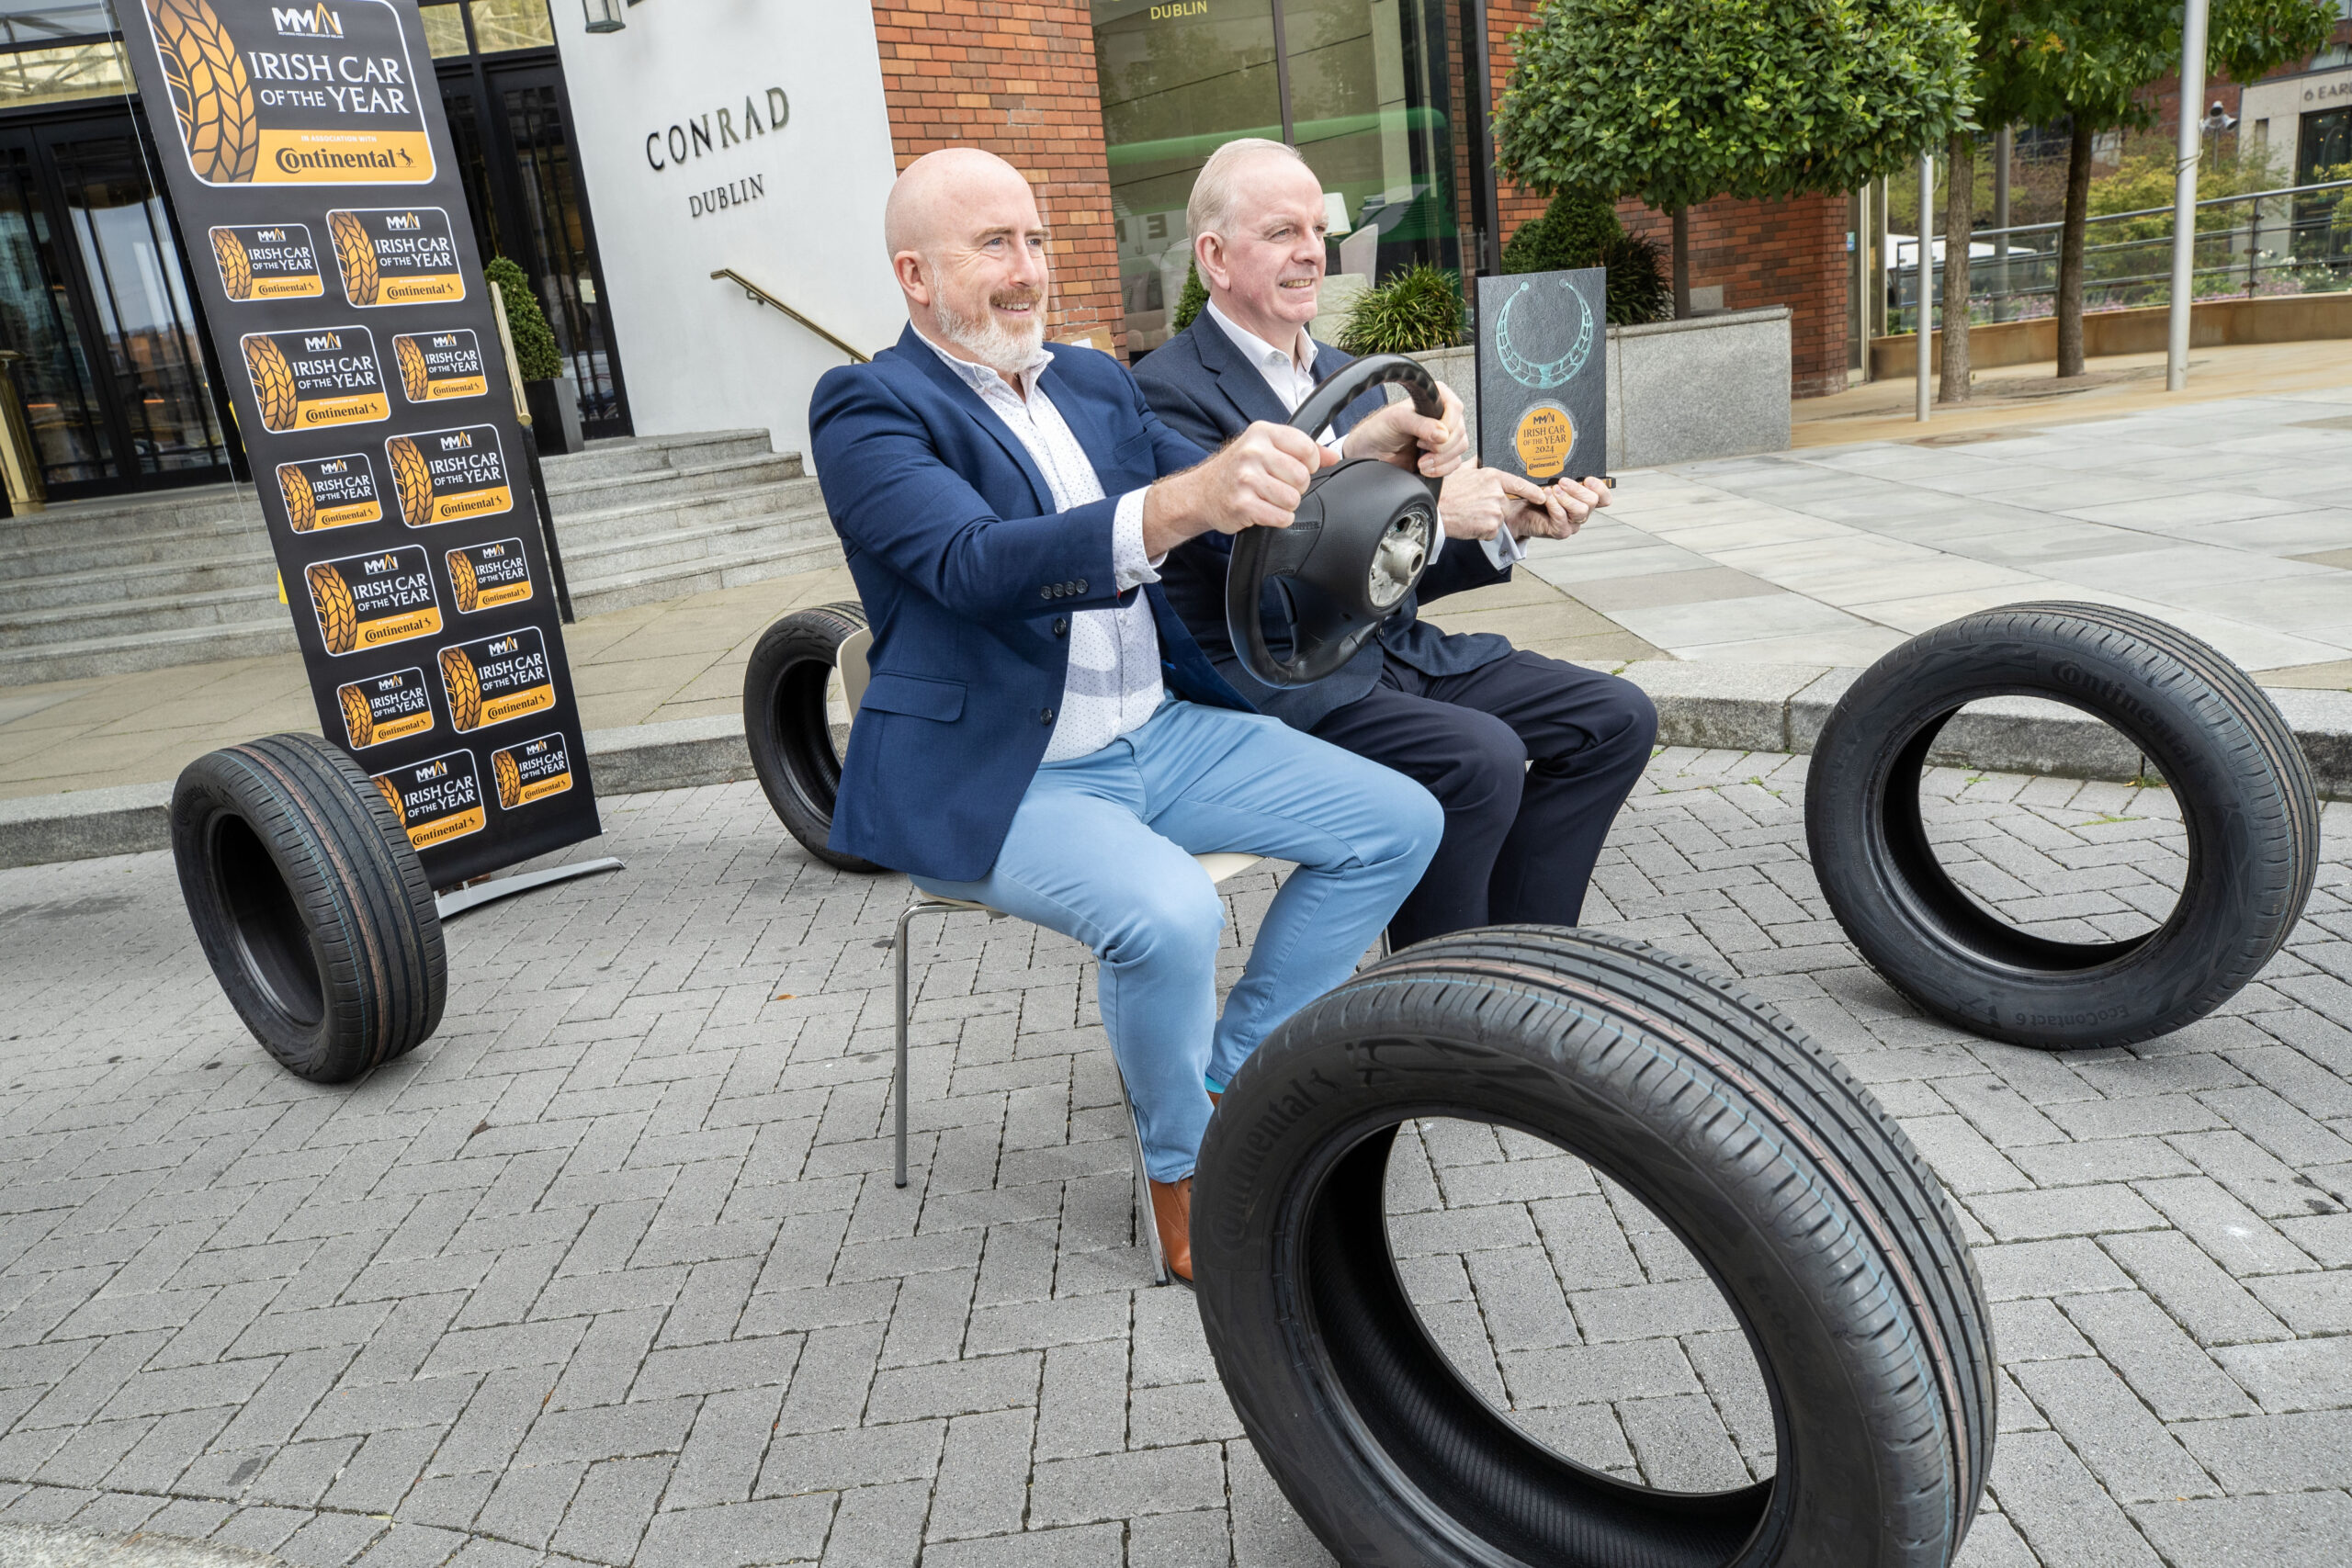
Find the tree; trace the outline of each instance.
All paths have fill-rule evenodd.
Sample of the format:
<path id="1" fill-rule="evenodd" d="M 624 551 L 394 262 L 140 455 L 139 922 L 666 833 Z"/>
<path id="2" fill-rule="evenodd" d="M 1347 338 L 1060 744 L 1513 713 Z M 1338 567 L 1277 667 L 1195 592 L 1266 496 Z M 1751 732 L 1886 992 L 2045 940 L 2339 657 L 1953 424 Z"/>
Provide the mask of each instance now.
<path id="1" fill-rule="evenodd" d="M 1187 328 L 1207 304 L 1209 297 L 1198 272 L 1197 260 L 1188 265 L 1188 271 L 1176 308 L 1172 322 L 1172 331 L 1181 332 Z"/>
<path id="2" fill-rule="evenodd" d="M 1904 166 L 1969 124 L 1973 96 L 1970 31 L 1957 14 L 1939 0 L 1546 0 L 1516 39 L 1517 61 L 1495 118 L 1498 167 L 1541 195 L 1573 188 L 1637 197 L 1671 217 L 1674 314 L 1689 316 L 1688 208 L 1718 196 L 1772 200 L 1807 193 L 1844 193 Z"/>
<path id="3" fill-rule="evenodd" d="M 526 381 L 555 378 L 563 374 L 564 365 L 558 343 L 521 265 L 501 255 L 489 262 L 484 268 L 486 280 L 499 285 L 521 378 Z"/>
<path id="4" fill-rule="evenodd" d="M 2056 300 L 2059 377 L 2081 375 L 2084 369 L 2082 314 L 2085 242 L 2095 139 L 2102 132 L 2154 124 L 2157 107 L 2145 89 L 2178 66 L 2184 22 L 2180 0 L 1985 0 L 1975 17 L 1984 76 L 2013 109 L 2006 115 L 1989 100 L 1980 117 L 1985 124 L 2069 121 L 2071 135 Z M 2324 44 L 2336 18 L 2335 0 L 2216 0 L 2209 27 L 2208 72 L 2248 83 L 2290 62 L 2303 60 Z"/>

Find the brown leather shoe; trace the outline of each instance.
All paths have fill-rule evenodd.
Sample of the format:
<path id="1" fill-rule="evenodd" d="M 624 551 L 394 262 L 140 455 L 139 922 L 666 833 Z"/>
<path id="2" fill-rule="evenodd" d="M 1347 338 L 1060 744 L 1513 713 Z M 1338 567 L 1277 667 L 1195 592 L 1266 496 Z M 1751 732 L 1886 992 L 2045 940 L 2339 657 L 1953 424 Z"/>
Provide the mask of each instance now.
<path id="1" fill-rule="evenodd" d="M 1193 1278 L 1189 1235 L 1193 1179 L 1189 1176 L 1172 1183 L 1148 1180 L 1152 1207 L 1164 1259 L 1170 1274 L 1190 1283 Z"/>

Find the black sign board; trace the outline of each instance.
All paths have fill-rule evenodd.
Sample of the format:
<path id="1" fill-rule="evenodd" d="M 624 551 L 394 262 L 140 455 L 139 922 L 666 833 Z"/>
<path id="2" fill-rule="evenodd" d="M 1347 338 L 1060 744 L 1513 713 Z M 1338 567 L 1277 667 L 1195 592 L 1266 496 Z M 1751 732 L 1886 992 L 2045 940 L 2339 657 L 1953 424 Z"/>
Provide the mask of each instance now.
<path id="1" fill-rule="evenodd" d="M 600 833 L 556 605 L 537 530 L 527 477 L 506 461 L 520 437 L 495 320 L 466 212 L 466 197 L 415 0 L 124 0 L 126 45 L 185 233 L 208 239 L 213 265 L 191 268 L 227 378 L 326 736 L 346 744 L 399 812 L 438 888 Z"/>
<path id="2" fill-rule="evenodd" d="M 1544 484 L 1563 477 L 1577 479 L 1606 473 L 1606 271 L 1601 268 L 1478 277 L 1477 386 L 1480 461 Z"/>

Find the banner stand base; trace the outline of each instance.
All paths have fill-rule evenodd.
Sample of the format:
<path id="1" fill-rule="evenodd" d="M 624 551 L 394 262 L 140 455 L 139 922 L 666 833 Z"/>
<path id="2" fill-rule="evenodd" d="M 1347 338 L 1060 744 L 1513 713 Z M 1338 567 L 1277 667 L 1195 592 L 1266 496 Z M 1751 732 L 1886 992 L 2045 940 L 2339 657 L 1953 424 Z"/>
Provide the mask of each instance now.
<path id="1" fill-rule="evenodd" d="M 550 867 L 510 876 L 494 878 L 435 896 L 439 918 L 446 921 L 483 906 L 540 887 L 589 875 L 624 869 L 624 863 L 616 858 L 607 857 Z"/>

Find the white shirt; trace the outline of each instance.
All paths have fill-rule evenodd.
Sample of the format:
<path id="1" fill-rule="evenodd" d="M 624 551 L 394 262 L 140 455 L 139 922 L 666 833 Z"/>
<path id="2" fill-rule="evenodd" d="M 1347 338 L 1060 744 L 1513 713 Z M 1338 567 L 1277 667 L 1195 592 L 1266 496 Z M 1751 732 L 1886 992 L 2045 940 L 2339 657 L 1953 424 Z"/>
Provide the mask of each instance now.
<path id="1" fill-rule="evenodd" d="M 1069 612 L 1068 673 L 1052 735 L 1040 763 L 1066 761 L 1090 754 L 1144 724 L 1164 701 L 1157 629 L 1145 596 L 1137 594 L 1122 607 Z M 1020 373 L 1027 397 L 991 367 L 956 357 L 925 338 L 924 342 L 1014 434 L 1046 479 L 1057 510 L 1066 511 L 1104 499 L 1105 492 L 1088 456 L 1036 379 L 1053 357 L 1044 348 Z M 1143 544 L 1144 489 L 1122 495 L 1114 511 L 1112 542 L 1115 588 L 1122 592 L 1159 579 Z"/>
<path id="2" fill-rule="evenodd" d="M 1318 384 L 1313 368 L 1317 355 L 1316 346 L 1306 327 L 1300 326 L 1294 347 L 1284 350 L 1234 322 L 1211 300 L 1204 309 L 1256 368 L 1286 412 L 1295 412 Z M 1526 548 L 1506 526 L 1490 538 L 1480 541 L 1491 563 L 1498 570 L 1507 569 L 1526 556 Z M 1320 444 L 1338 452 L 1343 439 L 1327 428 L 1317 434 Z M 1433 563 L 1446 542 L 1442 528 L 1430 545 L 1430 559 Z"/>

